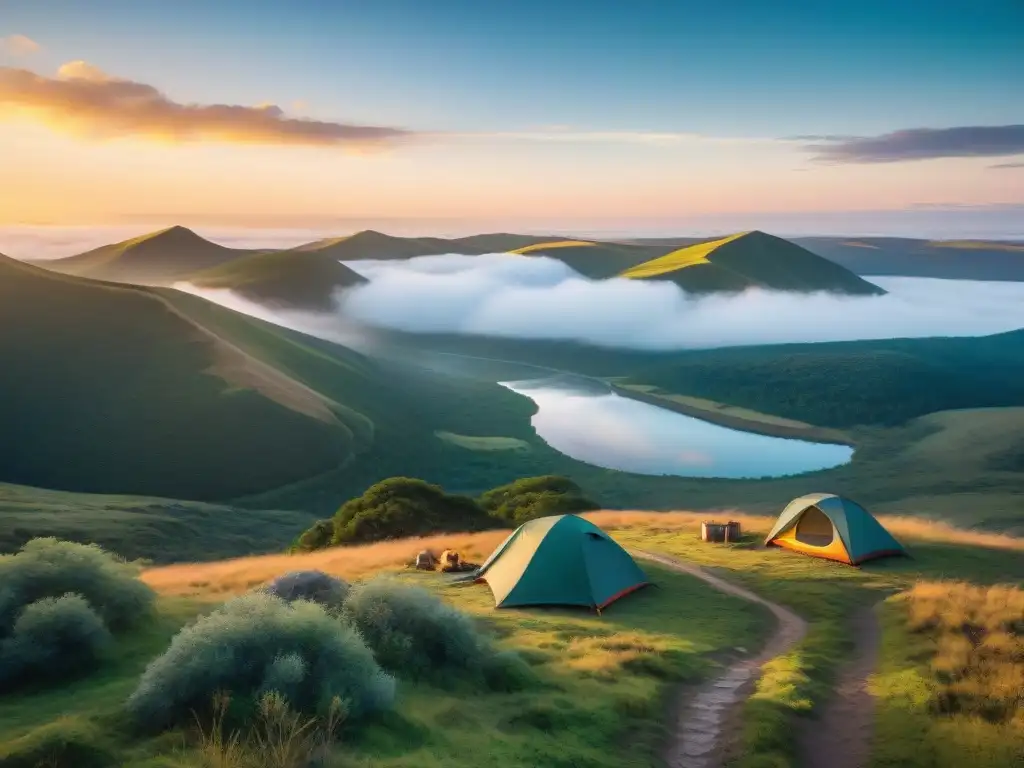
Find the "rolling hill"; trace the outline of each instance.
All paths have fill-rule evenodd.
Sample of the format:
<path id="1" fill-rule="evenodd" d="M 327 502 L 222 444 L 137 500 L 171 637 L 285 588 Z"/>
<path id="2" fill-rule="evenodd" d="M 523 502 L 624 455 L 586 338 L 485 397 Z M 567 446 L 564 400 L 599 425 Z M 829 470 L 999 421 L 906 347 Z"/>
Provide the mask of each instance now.
<path id="1" fill-rule="evenodd" d="M 1024 330 L 983 337 L 902 339 L 745 347 L 688 352 L 633 370 L 628 378 L 632 383 L 653 385 L 667 392 L 703 397 L 767 413 L 829 427 L 846 428 L 861 425 L 897 425 L 929 413 L 958 409 L 1024 406 Z M 1020 454 L 1018 470 L 1024 471 L 1024 453 Z"/>
<path id="2" fill-rule="evenodd" d="M 175 226 L 170 228 L 117 243 L 100 247 L 78 255 L 34 264 L 60 273 L 118 282 L 151 285 L 168 285 L 199 271 L 215 267 L 257 251 L 230 248 L 208 241 L 187 228 Z"/>
<path id="3" fill-rule="evenodd" d="M 860 275 L 922 277 L 953 279 L 999 281 L 1024 281 L 1024 243 L 986 240 L 937 241 L 903 238 L 859 237 L 853 238 L 809 237 L 794 239 L 808 249 Z"/>
<path id="4" fill-rule="evenodd" d="M 657 246 L 646 246 L 594 241 L 570 240 L 556 240 L 532 244 L 512 250 L 511 253 L 534 256 L 544 256 L 561 261 L 577 272 L 590 279 L 605 279 L 613 277 L 638 264 L 657 257 L 665 250 Z"/>
<path id="5" fill-rule="evenodd" d="M 223 499 L 289 483 L 335 468 L 366 448 L 372 438 L 372 423 L 192 320 L 169 293 L 60 275 L 6 259 L 0 263 L 0 357 L 8 362 L 0 386 L 0 482 L 78 491 L 141 494 L 190 499 Z M 373 379 L 353 353 L 352 378 Z"/>
<path id="6" fill-rule="evenodd" d="M 334 295 L 339 290 L 366 282 L 365 278 L 329 255 L 317 250 L 287 250 L 250 255 L 190 276 L 187 281 L 198 287 L 229 289 L 254 301 L 283 307 L 323 311 L 330 311 L 334 305 Z"/>
<path id="7" fill-rule="evenodd" d="M 410 238 L 394 236 L 371 230 L 366 230 L 346 237 L 330 238 L 305 244 L 292 249 L 293 251 L 318 253 L 339 261 L 370 259 L 406 259 L 427 255 L 434 255 L 452 252 L 452 241 L 439 238 Z"/>
<path id="8" fill-rule="evenodd" d="M 623 277 L 644 280 L 669 280 L 690 293 L 734 292 L 753 287 L 784 291 L 804 292 L 825 291 L 850 295 L 879 295 L 886 292 L 842 267 L 788 241 L 757 230 L 684 247 L 659 257 L 628 268 L 621 273 Z"/>

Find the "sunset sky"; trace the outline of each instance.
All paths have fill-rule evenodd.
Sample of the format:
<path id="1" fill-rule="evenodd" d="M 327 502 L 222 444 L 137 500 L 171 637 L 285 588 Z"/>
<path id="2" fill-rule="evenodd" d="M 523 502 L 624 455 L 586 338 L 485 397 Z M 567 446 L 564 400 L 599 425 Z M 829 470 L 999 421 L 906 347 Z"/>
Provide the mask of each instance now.
<path id="1" fill-rule="evenodd" d="M 993 212 L 1005 223 L 1024 216 L 1024 4 L 1020 0 L 924 3 L 907 0 L 839 2 L 548 0 L 334 0 L 283 2 L 276 0 L 0 0 L 0 225 L 126 224 L 156 221 L 256 227 L 329 227 L 335 222 L 369 219 L 460 220 L 478 228 L 598 222 L 606 229 L 659 221 L 659 227 L 787 216 L 807 229 L 838 214 L 882 211 L 894 222 L 926 211 Z"/>

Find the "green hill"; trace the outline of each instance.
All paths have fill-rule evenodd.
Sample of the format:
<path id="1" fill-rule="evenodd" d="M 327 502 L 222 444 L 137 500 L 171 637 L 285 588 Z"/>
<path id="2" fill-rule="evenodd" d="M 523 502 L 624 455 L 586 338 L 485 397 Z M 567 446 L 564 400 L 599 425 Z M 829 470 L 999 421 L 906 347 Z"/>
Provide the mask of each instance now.
<path id="1" fill-rule="evenodd" d="M 636 265 L 654 258 L 665 250 L 659 247 L 577 240 L 556 240 L 532 244 L 512 250 L 512 253 L 534 256 L 544 256 L 561 261 L 575 271 L 590 279 L 605 279 L 613 277 Z"/>
<path id="2" fill-rule="evenodd" d="M 1024 406 L 1024 330 L 978 338 L 928 338 L 744 347 L 682 353 L 631 372 L 630 382 L 654 385 L 667 392 L 701 397 L 822 426 L 844 428 L 859 425 L 896 425 L 925 414 L 955 409 Z"/>
<path id="3" fill-rule="evenodd" d="M 367 259 L 407 259 L 419 256 L 443 254 L 452 252 L 452 241 L 436 238 L 408 238 L 394 236 L 371 230 L 365 230 L 349 236 L 322 240 L 295 247 L 294 251 L 319 253 L 339 261 L 345 261 Z"/>
<path id="4" fill-rule="evenodd" d="M 187 228 L 175 226 L 170 228 L 117 243 L 100 247 L 78 255 L 36 264 L 60 273 L 118 282 L 154 285 L 169 285 L 196 272 L 221 265 L 256 251 L 229 248 L 206 240 Z"/>
<path id="5" fill-rule="evenodd" d="M 926 277 L 949 279 L 1005 281 L 1024 281 L 1024 242 L 982 240 L 934 241 L 920 239 L 885 237 L 807 237 L 794 240 L 808 249 L 860 275 Z"/>
<path id="6" fill-rule="evenodd" d="M 633 279 L 672 281 L 688 292 L 699 293 L 742 290 L 753 287 L 784 291 L 804 292 L 825 291 L 850 295 L 878 295 L 886 292 L 849 271 L 789 241 L 758 231 L 753 231 L 684 247 L 624 270 L 621 276 Z"/>
<path id="7" fill-rule="evenodd" d="M 249 255 L 209 270 L 205 270 L 189 277 L 189 282 L 199 287 L 230 289 L 254 301 L 295 308 L 329 311 L 334 305 L 333 297 L 338 290 L 367 282 L 365 278 L 321 251 L 296 251 L 290 250 Z"/>
<path id="8" fill-rule="evenodd" d="M 557 239 L 550 236 L 527 235 L 508 233 L 488 233 L 454 239 L 450 241 L 454 247 L 453 253 L 501 253 L 510 252 L 523 247 L 551 241 Z"/>
<path id="9" fill-rule="evenodd" d="M 174 294 L 59 275 L 6 259 L 0 263 L 0 355 L 7 371 L 0 381 L 0 482 L 79 491 L 156 495 L 190 499 L 226 498 L 278 486 L 339 466 L 370 444 L 373 428 L 367 419 L 318 393 L 193 320 L 171 298 Z M 369 381 L 373 375 L 353 364 L 349 375 Z"/>

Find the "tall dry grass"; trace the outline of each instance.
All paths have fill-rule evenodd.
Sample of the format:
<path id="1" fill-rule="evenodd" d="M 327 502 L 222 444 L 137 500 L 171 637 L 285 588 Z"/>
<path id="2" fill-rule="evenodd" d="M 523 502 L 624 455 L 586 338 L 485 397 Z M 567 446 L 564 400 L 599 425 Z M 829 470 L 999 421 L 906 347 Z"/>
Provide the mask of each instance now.
<path id="1" fill-rule="evenodd" d="M 942 712 L 962 712 L 998 722 L 1012 721 L 1024 727 L 1024 590 L 1012 584 L 982 587 L 960 582 L 920 582 L 905 594 L 909 628 L 914 632 L 926 634 L 935 645 L 930 665 L 939 685 L 935 705 Z"/>
<path id="2" fill-rule="evenodd" d="M 429 549 L 438 552 L 454 548 L 469 562 L 480 562 L 508 536 L 508 531 L 498 530 L 479 533 L 449 534 L 332 548 L 309 553 L 255 556 L 208 563 L 186 563 L 148 569 L 142 573 L 142 580 L 161 593 L 171 595 L 224 597 L 245 592 L 290 571 L 316 569 L 351 581 L 386 570 L 399 568 L 411 561 L 420 550 Z"/>
<path id="3" fill-rule="evenodd" d="M 499 530 L 476 533 L 456 533 L 335 548 L 309 553 L 256 556 L 209 563 L 189 563 L 153 568 L 143 572 L 142 580 L 161 593 L 172 595 L 222 597 L 243 593 L 290 571 L 315 569 L 351 580 L 405 565 L 422 549 L 441 550 L 454 549 L 471 562 L 481 562 L 510 532 Z M 643 528 L 655 532 L 676 532 L 696 535 L 701 521 L 711 518 L 738 521 L 746 532 L 766 534 L 776 518 L 727 510 L 717 513 L 678 511 L 663 512 L 603 510 L 582 515 L 606 530 Z M 914 518 L 882 516 L 878 519 L 895 535 L 903 541 L 923 540 L 1024 551 L 1024 539 L 1004 535 L 961 530 L 947 524 Z"/>
<path id="4" fill-rule="evenodd" d="M 203 718 L 196 716 L 195 744 L 192 753 L 203 768 L 310 768 L 314 765 L 323 765 L 330 753 L 331 747 L 345 718 L 344 708 L 341 700 L 335 698 L 327 715 L 323 718 L 307 718 L 293 710 L 279 693 L 269 692 L 260 699 L 252 726 L 247 733 L 237 730 L 227 731 L 225 723 L 231 699 L 225 694 L 215 695 L 208 725 L 203 723 Z"/>

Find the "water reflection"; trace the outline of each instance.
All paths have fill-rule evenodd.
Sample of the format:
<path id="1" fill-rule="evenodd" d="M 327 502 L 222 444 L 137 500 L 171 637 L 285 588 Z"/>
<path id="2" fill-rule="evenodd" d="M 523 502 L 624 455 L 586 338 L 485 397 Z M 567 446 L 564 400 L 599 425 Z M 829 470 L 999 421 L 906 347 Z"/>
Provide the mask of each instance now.
<path id="1" fill-rule="evenodd" d="M 752 478 L 789 475 L 833 467 L 848 462 L 853 452 L 851 447 L 779 438 L 730 429 L 620 396 L 594 380 L 563 376 L 529 381 L 502 382 L 503 386 L 532 399 L 539 408 L 531 421 L 539 436 L 555 449 L 573 458 L 597 466 L 643 474 L 730 478 Z"/>

